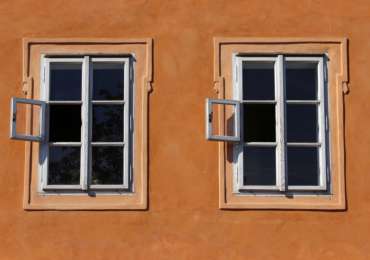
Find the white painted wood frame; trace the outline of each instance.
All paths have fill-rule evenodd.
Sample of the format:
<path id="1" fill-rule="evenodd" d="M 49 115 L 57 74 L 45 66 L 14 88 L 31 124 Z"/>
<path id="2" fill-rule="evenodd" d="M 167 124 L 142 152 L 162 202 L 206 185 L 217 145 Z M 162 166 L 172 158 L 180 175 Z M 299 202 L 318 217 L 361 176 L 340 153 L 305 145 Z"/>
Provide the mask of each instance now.
<path id="1" fill-rule="evenodd" d="M 206 139 L 212 141 L 217 141 L 236 142 L 240 142 L 240 105 L 239 101 L 234 100 L 218 99 L 206 99 Z M 227 135 L 221 131 L 222 134 L 218 135 L 213 133 L 213 129 L 212 124 L 216 119 L 213 115 L 213 105 L 216 104 L 226 106 L 230 106 L 234 107 L 234 134 L 233 136 Z"/>
<path id="2" fill-rule="evenodd" d="M 10 114 L 10 138 L 13 139 L 18 140 L 33 141 L 40 142 L 44 140 L 45 136 L 45 118 L 46 104 L 45 102 L 40 100 L 11 97 Z M 31 105 L 38 106 L 40 107 L 39 118 L 39 135 L 33 135 L 30 133 L 17 133 L 17 104 L 20 104 L 19 103 Z M 33 110 L 34 109 L 31 109 L 31 114 Z"/>
<path id="3" fill-rule="evenodd" d="M 47 104 L 81 104 L 81 119 L 82 123 L 81 130 L 81 142 L 48 142 L 49 126 L 49 120 L 44 120 L 47 122 L 45 127 L 46 131 L 44 142 L 40 144 L 40 160 L 39 165 L 40 171 L 39 192 L 44 193 L 51 193 L 70 192 L 74 193 L 83 192 L 94 190 L 103 192 L 108 191 L 120 190 L 120 191 L 129 189 L 130 159 L 129 153 L 130 145 L 130 132 L 131 134 L 130 121 L 131 114 L 130 105 L 130 66 L 130 59 L 127 57 L 117 58 L 119 57 L 109 58 L 84 56 L 68 58 L 43 56 L 41 64 L 41 98 Z M 81 147 L 80 168 L 80 181 L 79 185 L 47 185 L 49 146 L 60 146 Z M 91 185 L 92 161 L 92 146 L 102 146 L 123 147 L 123 183 L 115 185 Z M 50 101 L 50 84 L 49 80 L 50 76 L 50 63 L 75 63 L 82 65 L 81 101 Z M 123 65 L 124 75 L 124 100 L 104 100 L 92 101 L 93 85 L 93 74 L 92 63 L 101 62 L 117 63 Z M 123 142 L 92 142 L 92 110 L 93 104 L 115 105 L 119 105 L 123 106 Z M 48 117 L 48 109 L 46 109 L 46 117 Z"/>
<path id="4" fill-rule="evenodd" d="M 327 84 L 325 58 L 322 56 L 313 56 L 309 57 L 303 56 L 288 56 L 282 55 L 255 57 L 251 57 L 235 54 L 233 58 L 233 99 L 239 101 L 240 104 L 275 104 L 275 116 L 276 124 L 275 128 L 276 138 L 275 142 L 264 142 L 234 143 L 234 166 L 233 189 L 233 193 L 249 194 L 261 194 L 265 195 L 269 193 L 274 194 L 282 192 L 320 192 L 328 190 L 327 184 L 329 181 L 329 165 L 327 152 L 328 140 L 328 136 L 327 102 L 325 90 L 325 84 Z M 287 147 L 317 147 L 319 154 L 318 158 L 319 166 L 319 185 L 311 186 L 298 185 L 294 186 L 288 186 L 287 181 Z M 275 147 L 276 185 L 243 185 L 244 169 L 244 146 L 259 147 Z M 317 106 L 318 134 L 318 142 L 308 143 L 288 143 L 286 139 L 287 134 L 286 117 L 286 104 L 312 104 Z M 243 62 L 272 62 L 274 66 L 275 100 L 243 100 L 243 85 L 242 70 Z M 290 61 L 315 64 L 317 68 L 317 85 L 318 91 L 316 100 L 293 100 L 287 101 L 285 91 L 286 87 L 285 68 L 285 64 Z M 244 133 L 243 111 L 243 107 L 240 107 L 240 114 L 241 133 Z"/>

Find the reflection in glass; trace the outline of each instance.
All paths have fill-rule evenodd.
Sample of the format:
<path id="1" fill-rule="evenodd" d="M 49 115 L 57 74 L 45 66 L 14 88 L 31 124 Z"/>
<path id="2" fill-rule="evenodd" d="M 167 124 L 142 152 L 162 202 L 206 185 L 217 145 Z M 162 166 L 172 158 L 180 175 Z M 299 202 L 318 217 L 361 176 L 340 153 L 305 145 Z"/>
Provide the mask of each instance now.
<path id="1" fill-rule="evenodd" d="M 243 62 L 243 99 L 250 100 L 274 100 L 274 62 Z"/>
<path id="2" fill-rule="evenodd" d="M 81 138 L 81 105 L 50 105 L 50 109 L 49 111 L 50 115 L 49 118 L 50 122 L 49 139 L 50 142 L 80 142 Z"/>
<path id="3" fill-rule="evenodd" d="M 50 100 L 81 100 L 81 87 L 82 67 L 82 63 L 64 63 L 50 63 Z"/>
<path id="4" fill-rule="evenodd" d="M 288 147 L 287 157 L 288 165 L 288 185 L 319 185 L 319 176 L 318 153 L 318 148 L 308 148 Z"/>
<path id="5" fill-rule="evenodd" d="M 92 131 L 93 135 L 93 142 L 123 142 L 123 105 L 93 105 L 93 127 Z"/>
<path id="6" fill-rule="evenodd" d="M 56 147 L 51 146 L 49 149 L 49 158 L 48 156 L 49 163 L 48 178 L 47 183 L 50 185 L 78 185 L 80 182 L 80 147 Z"/>
<path id="7" fill-rule="evenodd" d="M 287 104 L 287 142 L 316 142 L 318 138 L 317 137 L 318 133 L 317 110 L 317 105 L 297 105 Z"/>
<path id="8" fill-rule="evenodd" d="M 245 104 L 244 107 L 244 135 L 246 142 L 275 142 L 275 104 Z"/>
<path id="9" fill-rule="evenodd" d="M 288 100 L 316 100 L 317 96 L 317 63 L 291 62 L 287 62 L 286 69 L 286 95 Z"/>
<path id="10" fill-rule="evenodd" d="M 243 181 L 244 185 L 276 185 L 275 164 L 275 147 L 244 147 L 244 179 Z"/>
<path id="11" fill-rule="evenodd" d="M 124 76 L 124 65 L 121 63 L 113 63 L 93 62 L 93 100 L 123 100 Z"/>
<path id="12" fill-rule="evenodd" d="M 104 184 L 113 184 L 111 185 L 118 184 L 123 184 L 123 147 L 92 147 L 92 182 L 93 185 Z"/>

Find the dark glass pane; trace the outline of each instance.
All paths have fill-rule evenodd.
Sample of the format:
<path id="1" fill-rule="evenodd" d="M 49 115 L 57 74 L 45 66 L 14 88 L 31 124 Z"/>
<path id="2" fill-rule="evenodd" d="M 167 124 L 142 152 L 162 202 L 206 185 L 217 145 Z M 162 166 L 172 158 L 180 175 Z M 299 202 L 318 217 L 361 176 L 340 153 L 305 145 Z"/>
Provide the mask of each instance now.
<path id="1" fill-rule="evenodd" d="M 244 107 L 244 137 L 247 142 L 275 142 L 275 104 L 245 104 Z"/>
<path id="2" fill-rule="evenodd" d="M 243 62 L 243 99 L 256 100 L 274 100 L 274 63 L 268 62 Z"/>
<path id="3" fill-rule="evenodd" d="M 275 147 L 245 147 L 244 150 L 244 185 L 274 185 L 276 184 Z"/>
<path id="4" fill-rule="evenodd" d="M 318 148 L 305 148 L 289 147 L 287 152 L 288 170 L 288 185 L 319 185 L 319 177 L 318 154 Z"/>
<path id="5" fill-rule="evenodd" d="M 297 105 L 287 104 L 287 142 L 316 142 L 317 140 L 318 125 L 317 120 L 317 105 Z"/>
<path id="6" fill-rule="evenodd" d="M 50 63 L 50 100 L 81 100 L 81 87 L 82 63 Z"/>
<path id="7" fill-rule="evenodd" d="M 118 142 L 123 141 L 123 105 L 93 105 L 93 127 L 92 131 L 93 135 L 93 142 Z"/>
<path id="8" fill-rule="evenodd" d="M 80 147 L 55 147 L 51 146 L 49 149 L 49 154 L 48 161 L 49 159 L 48 177 L 47 181 L 49 185 L 73 185 L 80 184 Z"/>
<path id="9" fill-rule="evenodd" d="M 50 121 L 49 142 L 80 142 L 81 138 L 81 105 L 50 105 L 50 116 L 49 114 Z"/>
<path id="10" fill-rule="evenodd" d="M 92 184 L 123 184 L 123 147 L 92 147 L 92 163 L 93 167 L 92 174 Z"/>
<path id="11" fill-rule="evenodd" d="M 121 63 L 104 63 L 93 63 L 93 100 L 123 100 L 124 76 L 124 65 Z"/>
<path id="12" fill-rule="evenodd" d="M 288 100 L 315 100 L 317 97 L 317 64 L 313 63 L 291 62 L 287 62 L 286 73 L 286 95 Z"/>

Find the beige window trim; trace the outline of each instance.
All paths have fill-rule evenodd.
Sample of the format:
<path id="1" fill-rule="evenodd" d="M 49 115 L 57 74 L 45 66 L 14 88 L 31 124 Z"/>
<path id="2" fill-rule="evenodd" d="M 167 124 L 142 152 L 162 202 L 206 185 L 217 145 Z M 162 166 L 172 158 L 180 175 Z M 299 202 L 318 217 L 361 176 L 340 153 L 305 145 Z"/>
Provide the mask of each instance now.
<path id="1" fill-rule="evenodd" d="M 343 100 L 344 94 L 348 93 L 348 83 L 347 38 L 214 38 L 214 88 L 219 99 L 232 99 L 233 95 L 232 66 L 233 54 L 254 54 L 269 55 L 273 54 L 318 55 L 326 54 L 329 58 L 328 65 L 328 90 L 330 137 L 330 148 L 331 187 L 330 194 L 324 195 L 294 195 L 293 197 L 282 195 L 244 194 L 233 191 L 234 165 L 232 161 L 233 155 L 232 143 L 220 142 L 218 147 L 219 183 L 219 208 L 224 209 L 296 209 L 319 210 L 341 210 L 346 208 L 345 183 L 344 124 Z M 219 129 L 225 129 L 226 116 L 220 108 L 218 119 Z"/>
<path id="2" fill-rule="evenodd" d="M 147 209 L 147 198 L 148 144 L 148 96 L 152 89 L 152 48 L 153 44 L 151 38 L 137 39 L 104 39 L 100 38 L 92 39 L 44 39 L 28 38 L 23 40 L 23 85 L 22 90 L 26 98 L 33 99 L 40 99 L 40 88 L 41 60 L 43 55 L 131 55 L 135 56 L 134 91 L 133 101 L 134 105 L 134 114 L 133 159 L 133 183 L 132 192 L 117 194 L 98 194 L 93 197 L 86 194 L 61 195 L 53 194 L 43 194 L 38 191 L 39 170 L 38 166 L 39 154 L 39 142 L 25 142 L 25 174 L 23 204 L 24 209 L 29 210 L 140 210 Z M 26 132 L 31 134 L 37 130 L 37 114 L 29 108 L 26 111 Z"/>

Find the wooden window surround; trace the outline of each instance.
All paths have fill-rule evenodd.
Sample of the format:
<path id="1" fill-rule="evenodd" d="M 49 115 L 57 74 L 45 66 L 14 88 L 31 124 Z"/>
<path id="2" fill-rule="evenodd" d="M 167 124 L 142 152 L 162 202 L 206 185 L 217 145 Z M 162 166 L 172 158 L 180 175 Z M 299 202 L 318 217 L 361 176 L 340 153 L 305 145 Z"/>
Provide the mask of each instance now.
<path id="1" fill-rule="evenodd" d="M 327 59 L 327 74 L 328 80 L 327 84 L 329 131 L 329 148 L 330 178 L 328 193 L 324 194 L 289 194 L 247 193 L 236 191 L 234 183 L 236 179 L 233 142 L 219 142 L 218 162 L 219 168 L 219 208 L 224 209 L 293 209 L 316 210 L 342 210 L 346 208 L 345 184 L 344 124 L 343 105 L 344 96 L 348 91 L 347 39 L 343 38 L 214 38 L 214 87 L 219 99 L 233 100 L 235 96 L 233 92 L 233 56 L 240 55 L 250 56 L 283 55 L 301 56 L 308 55 L 325 55 Z M 218 128 L 223 135 L 227 126 L 227 116 L 221 107 L 217 113 Z"/>
<path id="2" fill-rule="evenodd" d="M 132 141 L 133 151 L 132 158 L 132 186 L 128 192 L 77 193 L 66 194 L 57 192 L 53 193 L 40 192 L 40 178 L 41 172 L 39 163 L 40 149 L 40 142 L 25 142 L 25 174 L 23 208 L 27 210 L 142 210 L 147 208 L 147 157 L 148 100 L 148 96 L 151 91 L 152 75 L 152 39 L 41 39 L 29 38 L 23 40 L 23 91 L 27 99 L 41 99 L 41 68 L 42 57 L 49 56 L 81 56 L 85 55 L 98 56 L 130 56 L 134 58 L 133 92 L 132 101 L 134 105 L 133 112 L 134 121 Z M 28 135 L 39 132 L 39 125 L 38 114 L 28 106 L 26 110 L 25 130 Z"/>

